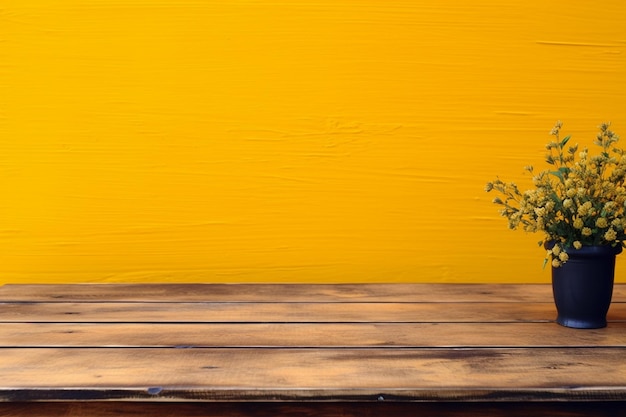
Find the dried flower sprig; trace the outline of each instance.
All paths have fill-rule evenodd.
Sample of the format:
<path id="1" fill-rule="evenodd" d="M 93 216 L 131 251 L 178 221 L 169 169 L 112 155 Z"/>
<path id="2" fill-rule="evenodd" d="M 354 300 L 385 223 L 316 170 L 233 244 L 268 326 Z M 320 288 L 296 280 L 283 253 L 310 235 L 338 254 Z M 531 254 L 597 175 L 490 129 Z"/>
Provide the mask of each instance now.
<path id="1" fill-rule="evenodd" d="M 601 148 L 598 154 L 591 156 L 586 148 L 579 152 L 578 145 L 568 146 L 570 136 L 559 138 L 563 122 L 558 121 L 550 132 L 555 138 L 546 145 L 547 152 L 545 160 L 550 167 L 536 174 L 532 166 L 524 167 L 532 176 L 534 188 L 523 192 L 512 182 L 507 183 L 498 179 L 487 183 L 485 191 L 497 191 L 501 195 L 492 201 L 501 207 L 500 214 L 508 219 L 509 229 L 522 229 L 528 232 L 544 232 L 545 238 L 538 243 L 551 242 L 544 263 L 551 262 L 552 266 L 558 267 L 568 260 L 567 249 L 579 249 L 584 246 L 607 245 L 626 247 L 626 151 L 616 146 L 619 138 L 610 128 L 610 122 L 600 125 L 594 144 Z"/>

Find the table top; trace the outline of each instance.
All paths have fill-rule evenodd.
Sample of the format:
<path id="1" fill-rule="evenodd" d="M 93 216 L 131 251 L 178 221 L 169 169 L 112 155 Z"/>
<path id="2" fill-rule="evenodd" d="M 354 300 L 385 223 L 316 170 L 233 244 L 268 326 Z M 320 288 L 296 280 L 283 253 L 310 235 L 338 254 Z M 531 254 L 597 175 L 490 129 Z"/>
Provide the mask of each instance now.
<path id="1" fill-rule="evenodd" d="M 82 284 L 76 285 L 6 285 L 0 288 L 0 402 L 55 400 L 184 401 L 444 401 L 448 402 L 549 401 L 626 401 L 626 285 L 616 285 L 607 329 L 577 330 L 558 326 L 549 285 L 463 284 Z"/>

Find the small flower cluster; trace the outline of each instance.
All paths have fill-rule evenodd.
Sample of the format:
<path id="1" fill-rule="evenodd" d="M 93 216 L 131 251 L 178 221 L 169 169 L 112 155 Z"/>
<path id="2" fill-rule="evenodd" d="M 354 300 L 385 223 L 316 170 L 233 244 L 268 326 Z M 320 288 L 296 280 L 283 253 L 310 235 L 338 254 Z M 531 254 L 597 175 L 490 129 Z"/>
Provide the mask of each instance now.
<path id="1" fill-rule="evenodd" d="M 546 241 L 553 243 L 546 256 L 546 263 L 551 260 L 553 266 L 558 267 L 568 260 L 567 249 L 579 249 L 583 246 L 612 245 L 626 245 L 626 151 L 615 146 L 619 138 L 610 128 L 610 123 L 603 123 L 594 143 L 601 148 L 597 155 L 590 155 L 587 149 L 578 150 L 578 145 L 568 146 L 570 136 L 559 139 L 562 124 L 559 120 L 550 133 L 556 138 L 546 145 L 547 152 L 546 161 L 551 167 L 536 174 L 532 165 L 525 168 L 533 177 L 534 189 L 521 192 L 515 183 L 506 183 L 498 179 L 487 184 L 485 190 L 498 192 L 502 195 L 492 201 L 501 207 L 500 214 L 507 218 L 510 229 L 522 229 L 529 232 L 544 232 Z"/>

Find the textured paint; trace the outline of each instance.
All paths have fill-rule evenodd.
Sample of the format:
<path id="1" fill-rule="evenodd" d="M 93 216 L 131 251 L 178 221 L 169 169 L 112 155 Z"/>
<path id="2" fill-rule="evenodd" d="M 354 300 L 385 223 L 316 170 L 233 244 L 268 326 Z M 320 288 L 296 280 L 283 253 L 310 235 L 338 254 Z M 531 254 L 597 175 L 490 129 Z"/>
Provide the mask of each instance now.
<path id="1" fill-rule="evenodd" d="M 549 274 L 540 268 L 544 252 L 535 245 L 540 236 L 509 231 L 482 187 L 496 175 L 527 184 L 521 167 L 541 161 L 549 130 L 558 118 L 579 143 L 590 144 L 597 124 L 608 119 L 626 139 L 626 3 L 619 1 L 380 1 L 322 0 L 318 1 L 82 0 L 0 0 L 0 282 L 231 281 L 373 282 L 378 281 L 483 282 L 547 282 Z M 618 260 L 618 278 L 626 279 L 626 260 Z"/>

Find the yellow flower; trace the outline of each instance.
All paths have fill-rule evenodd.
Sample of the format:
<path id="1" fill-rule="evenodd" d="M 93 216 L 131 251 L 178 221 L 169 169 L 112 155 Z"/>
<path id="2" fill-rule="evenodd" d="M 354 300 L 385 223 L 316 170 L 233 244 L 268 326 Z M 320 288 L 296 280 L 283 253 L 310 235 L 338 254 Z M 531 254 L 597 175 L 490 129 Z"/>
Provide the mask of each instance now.
<path id="1" fill-rule="evenodd" d="M 563 207 L 567 209 L 571 208 L 573 205 L 573 200 L 570 198 L 568 198 L 563 201 Z"/>
<path id="2" fill-rule="evenodd" d="M 616 239 L 617 235 L 614 229 L 610 228 L 604 235 L 604 238 L 608 241 L 613 241 Z"/>
<path id="3" fill-rule="evenodd" d="M 592 206 L 591 202 L 588 201 L 578 207 L 578 215 L 583 217 L 589 214 L 592 208 Z"/>
<path id="4" fill-rule="evenodd" d="M 574 228 L 579 230 L 583 228 L 584 227 L 584 223 L 582 219 L 578 217 L 574 220 L 573 224 Z"/>
<path id="5" fill-rule="evenodd" d="M 531 166 L 525 168 L 531 174 L 534 186 L 531 190 L 519 190 L 514 183 L 505 183 L 498 179 L 486 184 L 486 191 L 496 191 L 504 197 L 495 201 L 500 207 L 500 214 L 508 219 L 510 229 L 521 229 L 532 232 L 542 231 L 547 234 L 545 240 L 557 243 L 546 255 L 555 268 L 568 261 L 568 255 L 564 248 L 580 249 L 584 247 L 583 243 L 614 244 L 621 241 L 626 229 L 626 150 L 617 148 L 613 144 L 619 139 L 604 126 L 595 143 L 603 148 L 598 154 L 590 153 L 585 148 L 579 154 L 576 146 L 568 149 L 564 147 L 565 142 L 558 139 L 559 125 L 553 132 L 558 138 L 547 146 L 546 162 L 553 166 L 541 172 L 535 172 Z"/>
<path id="6" fill-rule="evenodd" d="M 544 224 L 545 226 L 544 219 L 541 217 L 537 217 L 535 220 L 530 222 L 530 224 L 532 224 L 534 228 L 533 232 L 543 230 Z"/>

